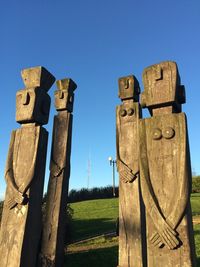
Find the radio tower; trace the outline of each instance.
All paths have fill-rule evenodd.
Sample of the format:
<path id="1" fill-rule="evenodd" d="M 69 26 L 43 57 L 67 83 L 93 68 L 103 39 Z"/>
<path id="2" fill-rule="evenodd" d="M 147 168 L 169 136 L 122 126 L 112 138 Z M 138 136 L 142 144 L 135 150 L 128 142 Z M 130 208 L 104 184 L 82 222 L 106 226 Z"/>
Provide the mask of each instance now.
<path id="1" fill-rule="evenodd" d="M 89 155 L 88 159 L 87 174 L 87 189 L 89 189 L 90 182 L 91 172 L 91 161 L 90 152 Z"/>

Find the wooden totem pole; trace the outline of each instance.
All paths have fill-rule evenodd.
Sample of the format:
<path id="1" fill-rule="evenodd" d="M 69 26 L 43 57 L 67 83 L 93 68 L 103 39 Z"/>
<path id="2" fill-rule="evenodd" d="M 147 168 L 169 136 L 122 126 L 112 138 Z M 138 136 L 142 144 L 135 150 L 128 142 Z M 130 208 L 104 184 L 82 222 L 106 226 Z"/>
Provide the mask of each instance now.
<path id="1" fill-rule="evenodd" d="M 41 206 L 43 194 L 43 188 L 45 169 L 48 132 L 40 125 L 47 124 L 49 115 L 50 103 L 50 98 L 47 93 L 49 89 L 55 81 L 54 77 L 42 66 L 23 70 L 21 74 L 26 88 L 17 92 L 16 99 L 16 121 L 21 124 L 21 128 L 17 129 L 12 132 L 5 173 L 5 177 L 7 185 L 5 200 L 3 210 L 0 237 L 0 245 L 1 267 L 36 267 L 37 256 L 41 232 L 42 221 Z"/>
<path id="2" fill-rule="evenodd" d="M 42 241 L 42 248 L 41 253 L 42 267 L 61 267 L 64 263 L 64 245 L 66 230 L 66 211 L 67 203 L 68 187 L 70 172 L 71 137 L 72 135 L 72 116 L 74 96 L 74 91 L 77 86 L 71 79 L 57 80 L 57 85 L 58 89 L 55 93 L 55 106 L 58 112 L 58 113 L 54 118 L 53 135 L 50 168 L 50 175 L 47 194 L 46 215 L 44 225 Z"/>
<path id="3" fill-rule="evenodd" d="M 122 101 L 122 105 L 118 106 L 116 111 L 117 133 L 117 167 L 119 174 L 119 263 L 118 267 L 141 267 L 145 266 L 146 259 L 145 252 L 145 224 L 143 227 L 144 217 L 144 212 L 139 181 L 139 120 L 141 117 L 141 110 L 139 102 L 139 96 L 140 90 L 138 80 L 133 76 L 119 78 L 119 96 Z"/>
<path id="4" fill-rule="evenodd" d="M 141 181 L 142 195 L 146 210 L 147 244 L 147 251 L 148 267 L 195 267 L 195 254 L 193 232 L 190 201 L 191 183 L 191 173 L 189 149 L 187 130 L 186 115 L 181 112 L 181 104 L 185 102 L 185 96 L 184 87 L 180 85 L 180 79 L 176 63 L 168 61 L 146 68 L 143 73 L 144 91 L 142 94 L 141 106 L 148 108 L 152 117 L 140 121 L 140 177 Z"/>

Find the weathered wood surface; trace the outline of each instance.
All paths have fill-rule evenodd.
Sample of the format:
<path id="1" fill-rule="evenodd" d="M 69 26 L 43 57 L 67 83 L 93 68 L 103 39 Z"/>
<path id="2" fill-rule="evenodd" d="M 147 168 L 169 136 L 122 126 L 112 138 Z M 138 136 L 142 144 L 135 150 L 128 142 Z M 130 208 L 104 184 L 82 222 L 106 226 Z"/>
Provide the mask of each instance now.
<path id="1" fill-rule="evenodd" d="M 39 244 L 41 238 L 42 218 L 41 206 L 42 202 L 44 178 L 45 170 L 48 133 L 41 125 L 48 122 L 50 103 L 50 98 L 46 92 L 53 83 L 55 79 L 47 70 L 42 67 L 37 67 L 28 69 L 22 71 L 22 76 L 27 87 L 17 92 L 16 101 L 16 118 L 17 122 L 21 123 L 22 127 L 12 132 L 5 173 L 5 177 L 7 184 L 5 200 L 3 208 L 0 236 L 0 245 L 1 267 L 35 267 L 37 263 Z"/>
<path id="2" fill-rule="evenodd" d="M 147 267 L 159 267 L 163 266 L 170 267 L 174 266 L 177 267 L 195 266 L 195 257 L 191 210 L 189 197 L 191 186 L 191 175 L 187 135 L 186 121 L 184 113 L 172 114 L 154 117 L 146 119 L 140 122 L 140 170 L 142 194 L 146 209 L 147 241 L 148 263 Z"/>
<path id="3" fill-rule="evenodd" d="M 148 108 L 152 116 L 152 109 L 154 112 L 158 111 L 162 111 L 166 107 L 168 108 L 173 107 L 173 112 L 181 112 L 181 104 L 185 103 L 185 90 L 184 86 L 180 85 L 180 78 L 177 66 L 175 62 L 170 61 L 166 61 L 158 64 L 153 65 L 144 69 L 143 75 L 144 91 L 141 95 L 141 105 Z"/>
<path id="4" fill-rule="evenodd" d="M 36 263 L 41 231 L 41 207 L 43 191 L 44 175 L 45 171 L 46 151 L 48 135 L 47 131 L 40 126 L 25 126 L 20 129 L 13 131 L 9 151 L 5 175 L 7 183 L 7 188 L 2 217 L 0 237 L 0 245 L 1 267 L 13 267 L 26 266 L 35 267 Z M 14 183 L 18 189 L 14 188 L 10 183 Z"/>
<path id="5" fill-rule="evenodd" d="M 119 266 L 134 267 L 140 267 L 145 266 L 146 259 L 145 252 L 145 226 L 143 222 L 145 223 L 144 216 L 143 204 L 141 200 L 141 193 L 139 179 L 139 119 L 141 116 L 141 109 L 139 103 L 134 101 L 134 97 L 138 95 L 134 86 L 129 84 L 130 76 L 123 78 L 124 85 L 120 89 L 120 96 L 123 100 L 123 104 L 117 107 L 116 113 L 117 123 L 117 164 L 119 175 Z"/>
<path id="6" fill-rule="evenodd" d="M 43 230 L 42 242 L 40 260 L 40 266 L 45 267 L 60 267 L 64 265 L 64 256 L 66 228 L 66 215 L 68 188 L 70 173 L 71 137 L 72 139 L 72 120 L 73 116 L 71 113 L 73 110 L 74 90 L 78 86 L 70 79 L 57 80 L 58 90 L 55 91 L 55 106 L 58 112 L 54 119 L 52 142 L 50 169 L 50 175 L 47 194 L 46 212 Z"/>
<path id="7" fill-rule="evenodd" d="M 191 169 L 186 117 L 181 111 L 181 104 L 185 103 L 185 89 L 180 83 L 180 79 L 176 62 L 167 61 L 147 67 L 143 73 L 144 90 L 141 96 L 141 107 L 147 107 L 152 117 L 143 119 L 135 113 L 136 117 L 129 115 L 130 105 L 139 110 L 139 99 L 132 94 L 135 80 L 128 78 L 121 79 L 121 89 L 119 95 L 123 102 L 121 106 L 117 107 L 117 141 L 118 169 L 120 177 L 119 188 L 120 192 L 119 249 L 119 266 L 124 267 L 130 266 L 135 267 L 141 266 L 146 267 L 196 267 L 196 261 L 191 209 L 190 201 L 191 183 Z"/>
<path id="8" fill-rule="evenodd" d="M 62 266 L 63 262 L 64 252 L 64 246 L 66 227 L 66 210 L 68 190 L 68 185 L 70 173 L 70 162 L 71 142 L 72 120 L 72 115 L 67 111 L 62 114 L 59 114 L 54 117 L 54 130 L 53 134 L 52 147 L 50 169 L 50 175 L 47 194 L 46 215 L 43 229 L 42 248 L 41 254 L 43 259 L 42 266 Z"/>
<path id="9" fill-rule="evenodd" d="M 145 69 L 143 74 L 144 88 L 142 95 L 142 105 L 148 108 L 152 117 L 140 121 L 140 131 L 139 135 L 140 143 L 140 176 L 142 196 L 146 210 L 147 252 L 147 267 L 192 267 L 196 266 L 195 255 L 195 250 L 190 201 L 191 183 L 191 172 L 189 148 L 187 133 L 186 115 L 181 112 L 181 104 L 185 102 L 184 86 L 180 86 L 180 79 L 176 63 L 167 61 L 159 64 L 153 65 Z"/>

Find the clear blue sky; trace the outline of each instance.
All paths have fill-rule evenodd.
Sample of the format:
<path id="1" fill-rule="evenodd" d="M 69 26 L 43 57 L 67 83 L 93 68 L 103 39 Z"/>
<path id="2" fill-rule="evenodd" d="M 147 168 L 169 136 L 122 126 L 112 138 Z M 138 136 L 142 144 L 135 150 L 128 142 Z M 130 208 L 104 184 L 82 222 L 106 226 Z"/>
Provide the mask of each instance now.
<path id="1" fill-rule="evenodd" d="M 41 65 L 45 67 L 58 79 L 69 77 L 75 80 L 78 86 L 75 95 L 71 173 L 70 188 L 79 188 L 87 186 L 87 168 L 89 153 L 91 158 L 91 168 L 90 187 L 107 185 L 112 183 L 112 171 L 107 158 L 111 155 L 115 158 L 115 108 L 120 102 L 117 96 L 118 90 L 118 78 L 125 75 L 134 74 L 139 80 L 142 89 L 142 72 L 145 67 L 164 60 L 172 60 L 177 61 L 182 81 L 186 88 L 187 102 L 182 109 L 187 113 L 190 141 L 192 165 L 196 173 L 200 173 L 199 153 L 200 149 L 199 135 L 200 129 L 199 117 L 200 111 L 200 90 L 199 86 L 200 68 L 200 0 L 170 0 L 166 1 L 154 0 L 149 1 L 119 0 L 39 0 L 29 1 L 25 0 L 13 1 L 8 1 L 1 2 L 0 15 L 0 53 L 1 99 L 0 112 L 1 116 L 0 139 L 0 197 L 5 193 L 4 170 L 11 130 L 19 127 L 15 120 L 15 95 L 17 90 L 24 87 L 20 74 L 21 69 L 29 67 Z M 48 140 L 51 141 L 52 122 L 55 111 L 52 100 L 51 113 L 49 123 L 46 127 L 50 133 Z M 47 162 L 46 178 L 48 178 L 49 156 Z M 49 90 L 52 97 L 55 85 Z M 50 143 L 49 141 L 48 152 L 50 152 Z"/>

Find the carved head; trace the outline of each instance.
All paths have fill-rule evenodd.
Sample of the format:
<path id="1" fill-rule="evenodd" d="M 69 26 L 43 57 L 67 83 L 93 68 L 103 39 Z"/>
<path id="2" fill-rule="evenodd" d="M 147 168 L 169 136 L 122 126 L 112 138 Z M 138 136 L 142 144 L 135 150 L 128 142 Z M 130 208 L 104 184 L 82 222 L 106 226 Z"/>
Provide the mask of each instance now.
<path id="1" fill-rule="evenodd" d="M 25 84 L 26 88 L 18 91 L 16 95 L 16 121 L 20 123 L 27 123 L 34 122 L 40 124 L 47 124 L 48 122 L 50 106 L 51 101 L 50 97 L 47 93 L 50 88 L 53 84 L 55 80 L 54 76 L 50 73 L 43 67 L 35 67 L 31 68 L 22 70 L 21 75 Z"/>
<path id="2" fill-rule="evenodd" d="M 131 75 L 130 75 L 128 76 L 127 76 L 119 78 L 118 82 L 119 86 L 119 97 L 122 99 L 120 100 L 133 99 L 137 102 L 139 101 L 139 97 L 140 91 L 139 83 L 135 76 Z"/>
<path id="3" fill-rule="evenodd" d="M 180 78 L 177 66 L 175 62 L 169 61 L 165 61 L 167 62 L 163 62 L 151 66 L 146 68 L 143 73 L 143 77 L 144 91 L 141 95 L 141 106 L 151 109 L 168 106 L 174 106 L 178 112 L 181 108 L 181 104 L 185 103 L 185 93 L 184 86 L 180 86 Z"/>
<path id="4" fill-rule="evenodd" d="M 58 90 L 57 89 L 54 93 L 55 101 L 55 106 L 57 111 L 67 110 L 72 113 L 73 109 L 74 95 L 74 91 L 77 87 L 76 83 L 71 79 L 66 79 L 68 78 L 60 80 L 59 80 L 56 82 Z"/>

